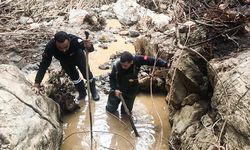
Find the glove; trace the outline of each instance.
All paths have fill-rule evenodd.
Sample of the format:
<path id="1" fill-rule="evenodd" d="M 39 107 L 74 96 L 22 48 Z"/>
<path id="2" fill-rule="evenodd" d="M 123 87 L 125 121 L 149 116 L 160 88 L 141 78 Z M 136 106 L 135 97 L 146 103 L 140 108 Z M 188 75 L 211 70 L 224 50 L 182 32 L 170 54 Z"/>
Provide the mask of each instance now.
<path id="1" fill-rule="evenodd" d="M 89 39 L 85 39 L 87 40 L 84 40 L 84 45 L 85 49 L 89 52 L 93 52 L 94 50 L 94 48 L 92 43 Z"/>

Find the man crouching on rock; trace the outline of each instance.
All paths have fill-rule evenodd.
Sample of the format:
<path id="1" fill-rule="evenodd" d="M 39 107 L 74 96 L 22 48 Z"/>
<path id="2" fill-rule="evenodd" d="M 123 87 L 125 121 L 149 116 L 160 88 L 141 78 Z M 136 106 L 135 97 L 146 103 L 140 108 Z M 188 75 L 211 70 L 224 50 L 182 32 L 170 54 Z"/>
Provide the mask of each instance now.
<path id="1" fill-rule="evenodd" d="M 46 72 L 46 71 L 51 63 L 52 59 L 53 56 L 60 61 L 60 63 L 63 69 L 69 76 L 70 77 L 79 93 L 79 95 L 75 100 L 77 101 L 81 99 L 85 99 L 86 95 L 86 91 L 83 80 L 81 79 L 77 70 L 76 67 L 78 67 L 78 68 L 86 80 L 86 59 L 83 50 L 90 52 L 94 52 L 94 48 L 92 43 L 89 39 L 84 40 L 81 38 L 71 34 L 67 34 L 66 32 L 60 31 L 55 34 L 53 39 L 50 40 L 47 44 L 42 56 L 42 60 L 40 64 L 39 69 L 36 75 L 35 81 L 34 88 L 36 94 L 40 94 L 42 90 L 40 84 Z M 88 72 L 89 72 L 90 89 L 92 96 L 92 97 L 96 102 L 100 98 L 95 85 L 95 78 L 94 78 L 92 73 L 89 68 Z"/>
<path id="2" fill-rule="evenodd" d="M 107 103 L 106 108 L 107 111 L 113 113 L 117 110 L 120 102 L 120 98 L 121 94 L 124 99 L 129 111 L 131 113 L 136 95 L 139 87 L 138 77 L 139 69 L 140 71 L 140 66 L 145 65 L 153 66 L 155 62 L 155 59 L 151 57 L 146 56 L 138 55 L 133 56 L 132 54 L 126 51 L 121 54 L 120 59 L 117 63 L 115 63 L 112 69 L 112 71 L 110 75 L 110 85 L 111 89 L 110 94 L 109 94 Z M 168 63 L 161 59 L 157 59 L 156 64 L 157 67 L 168 67 Z M 121 114 L 125 114 L 125 111 L 123 106 L 121 106 Z"/>

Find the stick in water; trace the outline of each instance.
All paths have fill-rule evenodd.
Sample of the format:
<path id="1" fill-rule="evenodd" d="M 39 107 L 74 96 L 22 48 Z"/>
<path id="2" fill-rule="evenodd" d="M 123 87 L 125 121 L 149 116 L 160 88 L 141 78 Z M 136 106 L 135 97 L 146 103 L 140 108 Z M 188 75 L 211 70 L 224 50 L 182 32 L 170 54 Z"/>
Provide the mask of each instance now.
<path id="1" fill-rule="evenodd" d="M 131 115 L 128 108 L 127 107 L 127 106 L 123 97 L 121 93 L 120 98 L 125 111 L 127 114 L 131 125 L 134 131 L 136 137 L 140 137 L 140 136 L 135 126 Z"/>
<path id="2" fill-rule="evenodd" d="M 86 72 L 87 84 L 87 88 L 88 94 L 87 92 L 89 105 L 89 110 L 90 126 L 91 142 L 91 150 L 93 150 L 93 132 L 92 125 L 93 127 L 92 122 L 92 113 L 91 109 L 90 94 L 90 88 L 89 77 L 89 73 L 88 69 L 89 71 L 89 65 L 88 67 L 89 61 L 88 55 L 88 51 L 86 48 L 85 52 L 86 58 Z M 86 40 L 87 40 L 89 36 L 89 32 L 85 31 Z"/>

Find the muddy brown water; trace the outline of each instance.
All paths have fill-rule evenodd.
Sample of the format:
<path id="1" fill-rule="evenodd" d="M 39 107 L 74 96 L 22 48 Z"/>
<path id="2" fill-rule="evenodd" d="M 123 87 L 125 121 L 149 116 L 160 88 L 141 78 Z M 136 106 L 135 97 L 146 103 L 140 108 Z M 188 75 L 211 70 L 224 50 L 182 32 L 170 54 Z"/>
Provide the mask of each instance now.
<path id="1" fill-rule="evenodd" d="M 129 121 L 127 117 L 120 114 L 111 114 L 106 112 L 105 108 L 107 101 L 107 95 L 100 93 L 100 101 L 95 102 L 91 100 L 91 106 L 93 122 L 93 149 L 98 150 L 114 149 L 117 150 L 130 150 L 134 149 L 139 150 L 168 150 L 168 139 L 170 131 L 170 127 L 168 119 L 168 109 L 165 100 L 166 95 L 154 94 L 152 98 L 150 94 L 139 93 L 136 98 L 133 110 L 133 119 L 136 127 L 141 137 L 135 137 Z M 81 107 L 77 112 L 63 116 L 64 125 L 63 126 L 64 131 L 63 142 L 61 148 L 63 150 L 90 150 L 91 146 L 90 129 L 89 104 L 87 100 L 79 102 Z M 91 70 L 95 76 L 101 75 L 111 71 L 112 70 L 100 70 L 98 66 L 108 61 L 110 56 L 118 51 L 128 50 L 134 54 L 134 46 L 131 44 L 125 44 L 125 39 L 117 34 L 117 42 L 113 42 L 107 49 L 102 49 L 95 45 L 96 51 L 89 54 L 89 61 Z M 116 20 L 108 20 L 107 28 L 121 28 L 120 23 Z M 28 76 L 28 79 L 32 82 L 35 76 L 35 72 Z M 45 76 L 44 82 L 49 77 Z"/>

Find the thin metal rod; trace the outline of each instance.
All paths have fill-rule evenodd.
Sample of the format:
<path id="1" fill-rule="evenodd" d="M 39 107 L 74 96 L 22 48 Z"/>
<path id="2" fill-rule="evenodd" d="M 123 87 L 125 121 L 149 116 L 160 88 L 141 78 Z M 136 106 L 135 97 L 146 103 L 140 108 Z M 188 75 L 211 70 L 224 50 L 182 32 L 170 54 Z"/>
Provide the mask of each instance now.
<path id="1" fill-rule="evenodd" d="M 134 130 L 135 135 L 136 137 L 140 137 L 140 136 L 135 126 L 131 115 L 128 108 L 122 95 L 121 93 L 120 98 L 125 111 L 127 114 L 131 125 L 133 130 Z"/>
<path id="2" fill-rule="evenodd" d="M 89 111 L 90 127 L 91 144 L 91 150 L 93 150 L 93 126 L 92 121 L 93 123 L 92 116 L 91 106 L 90 93 L 90 89 L 89 74 L 89 62 L 88 51 L 89 50 L 85 49 L 86 63 L 86 70 L 87 90 L 88 100 L 89 106 L 88 104 Z M 85 30 L 86 39 L 88 39 L 89 33 L 86 31 Z"/>

